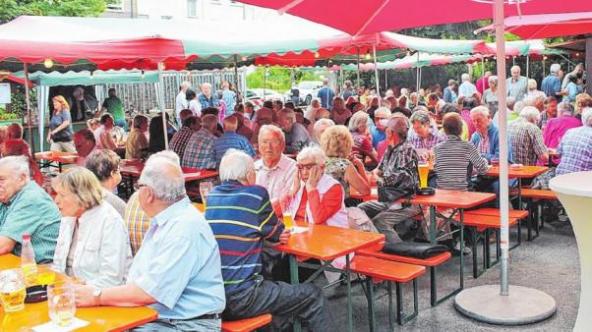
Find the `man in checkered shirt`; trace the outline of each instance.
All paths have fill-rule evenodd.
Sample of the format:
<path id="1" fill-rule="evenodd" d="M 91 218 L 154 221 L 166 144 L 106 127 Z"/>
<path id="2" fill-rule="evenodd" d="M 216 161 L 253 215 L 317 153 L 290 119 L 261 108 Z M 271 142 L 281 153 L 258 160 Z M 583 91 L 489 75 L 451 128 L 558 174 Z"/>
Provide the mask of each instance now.
<path id="1" fill-rule="evenodd" d="M 216 137 L 214 134 L 217 126 L 217 116 L 209 114 L 202 117 L 202 128 L 191 135 L 184 152 L 181 164 L 182 167 L 189 167 L 201 169 L 216 169 L 216 161 L 215 157 L 214 144 Z"/>
<path id="2" fill-rule="evenodd" d="M 592 170 L 592 108 L 588 107 L 582 111 L 582 122 L 584 126 L 568 130 L 561 140 L 559 147 L 557 151 L 561 156 L 561 160 L 556 170 L 556 175 L 559 175 L 568 173 Z"/>
<path id="3" fill-rule="evenodd" d="M 540 120 L 540 113 L 535 107 L 527 106 L 522 109 L 520 113 L 520 118 L 510 124 L 508 128 L 513 155 L 513 162 L 525 165 L 535 165 L 539 159 L 547 164 L 549 156 L 547 147 L 545 146 L 541 129 L 536 125 Z"/>

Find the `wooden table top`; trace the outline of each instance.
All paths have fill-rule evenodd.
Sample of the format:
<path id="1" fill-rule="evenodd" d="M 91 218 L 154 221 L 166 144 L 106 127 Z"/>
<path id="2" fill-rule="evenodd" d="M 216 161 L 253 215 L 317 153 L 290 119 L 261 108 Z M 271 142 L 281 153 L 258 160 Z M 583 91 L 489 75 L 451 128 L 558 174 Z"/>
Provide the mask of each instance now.
<path id="1" fill-rule="evenodd" d="M 139 326 L 154 320 L 158 317 L 158 313 L 154 310 L 148 307 L 135 307 L 131 308 L 119 307 L 103 307 L 81 308 L 77 308 L 75 317 L 86 321 L 90 324 L 77 330 L 82 332 L 115 331 L 124 331 L 131 328 Z M 25 309 L 19 312 L 7 314 L 6 315 L 0 307 L 0 331 L 32 331 L 32 327 L 49 322 L 48 309 L 47 300 L 39 303 L 25 304 Z M 20 263 L 20 258 L 10 254 L 0 256 L 0 270 L 19 267 Z"/>
<path id="2" fill-rule="evenodd" d="M 411 204 L 418 205 L 434 206 L 444 208 L 452 208 L 467 209 L 495 200 L 496 195 L 492 193 L 487 193 L 451 190 L 435 189 L 435 194 L 430 196 L 423 196 L 417 195 L 410 199 L 406 199 L 403 201 L 409 201 Z"/>
<path id="3" fill-rule="evenodd" d="M 323 225 L 309 225 L 306 232 L 291 235 L 289 241 L 286 245 L 279 245 L 275 247 L 277 250 L 294 255 L 318 259 L 324 261 L 332 260 L 368 246 L 383 242 L 385 238 L 383 234 L 364 232 L 354 230 Z"/>
<path id="4" fill-rule="evenodd" d="M 35 153 L 35 160 L 43 160 L 55 162 L 66 163 L 75 163 L 78 157 L 77 153 L 66 152 L 50 151 L 43 152 L 39 152 Z"/>
<path id="5" fill-rule="evenodd" d="M 544 173 L 549 169 L 545 166 L 523 166 L 519 168 L 509 167 L 508 170 L 508 174 L 509 178 L 533 178 Z M 499 166 L 493 166 L 487 171 L 486 176 L 499 177 L 500 169 L 499 171 Z"/>
<path id="6" fill-rule="evenodd" d="M 193 181 L 197 181 L 215 177 L 219 176 L 217 170 L 209 170 L 192 168 L 186 167 L 182 167 L 183 172 L 184 176 L 186 182 Z M 122 175 L 133 177 L 139 177 L 144 167 L 144 164 L 139 162 L 133 161 L 135 162 L 122 162 L 120 167 L 120 171 Z"/>

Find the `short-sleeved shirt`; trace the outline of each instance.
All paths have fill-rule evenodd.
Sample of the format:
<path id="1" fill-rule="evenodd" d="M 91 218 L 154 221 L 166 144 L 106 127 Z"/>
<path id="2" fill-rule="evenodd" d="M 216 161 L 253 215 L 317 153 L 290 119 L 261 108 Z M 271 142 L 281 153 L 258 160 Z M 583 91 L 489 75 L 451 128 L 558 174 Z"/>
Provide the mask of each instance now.
<path id="1" fill-rule="evenodd" d="M 0 203 L 0 236 L 8 237 L 16 242 L 12 253 L 20 256 L 22 236 L 26 233 L 30 234 L 37 262 L 47 262 L 52 261 L 59 232 L 61 216 L 57 207 L 49 195 L 38 185 L 33 181 L 28 181 L 22 189 L 14 195 L 8 204 Z"/>
<path id="2" fill-rule="evenodd" d="M 66 109 L 64 109 L 58 113 L 54 113 L 51 118 L 49 126 L 51 130 L 53 130 L 60 126 L 63 122 L 68 121 L 70 122 L 70 125 L 60 131 L 52 136 L 53 141 L 58 142 L 68 142 L 72 140 L 72 135 L 73 131 L 72 126 L 72 121 L 70 111 Z"/>
<path id="3" fill-rule="evenodd" d="M 194 132 L 191 128 L 183 126 L 177 133 L 175 133 L 170 143 L 170 148 L 180 157 L 178 158 L 182 158 L 187 145 L 190 138 Z"/>
<path id="4" fill-rule="evenodd" d="M 113 116 L 114 120 L 117 124 L 117 122 L 125 121 L 125 117 L 124 106 L 121 100 L 117 97 L 110 97 L 105 99 L 103 103 L 103 107 L 107 109 L 107 112 L 111 114 Z"/>
<path id="5" fill-rule="evenodd" d="M 286 143 L 285 151 L 284 152 L 289 154 L 294 153 L 298 153 L 303 148 L 311 143 L 311 139 L 309 134 L 307 130 L 303 125 L 298 123 L 294 123 L 290 132 L 284 131 Z"/>
<path id="6" fill-rule="evenodd" d="M 537 161 L 543 154 L 547 153 L 547 148 L 545 147 L 542 132 L 538 126 L 521 118 L 509 124 L 508 129 L 509 135 L 511 139 L 510 141 L 514 162 L 529 166 L 536 165 Z"/>
<path id="7" fill-rule="evenodd" d="M 348 183 L 345 178 L 345 174 L 347 169 L 351 163 L 348 159 L 344 158 L 334 157 L 328 157 L 325 163 L 325 174 L 329 175 L 339 182 L 342 186 L 344 191 L 345 197 L 347 199 L 350 195 L 350 187 Z"/>
<path id="8" fill-rule="evenodd" d="M 181 160 L 181 165 L 184 167 L 189 167 L 201 169 L 213 169 L 217 167 L 215 155 L 214 144 L 217 137 L 203 127 L 202 129 L 192 134 L 188 142 Z"/>
<path id="9" fill-rule="evenodd" d="M 220 162 L 225 153 L 230 149 L 235 149 L 240 150 L 246 153 L 252 157 L 254 157 L 255 153 L 254 149 L 251 144 L 244 136 L 240 135 L 235 132 L 226 132 L 214 142 L 214 147 L 217 166 Z"/>
<path id="10" fill-rule="evenodd" d="M 144 236 L 150 225 L 151 219 L 144 211 L 141 207 L 139 201 L 138 192 L 136 191 L 130 198 L 126 204 L 123 218 L 127 226 L 131 244 L 132 254 L 135 255 L 138 251 L 142 243 Z"/>
<path id="11" fill-rule="evenodd" d="M 423 138 L 417 135 L 413 129 L 410 129 L 408 136 L 408 141 L 415 149 L 419 149 L 432 150 L 438 144 L 442 142 L 446 141 L 447 137 L 436 129 L 432 128 L 430 133 L 427 138 Z"/>
<path id="12" fill-rule="evenodd" d="M 333 103 L 333 99 L 335 96 L 335 94 L 332 89 L 327 86 L 325 86 L 319 90 L 316 96 L 320 99 L 322 107 L 328 109 L 332 108 Z"/>
<path id="13" fill-rule="evenodd" d="M 192 319 L 203 315 L 222 313 L 225 307 L 225 297 L 219 248 L 211 229 L 201 213 L 191 205 L 189 199 L 185 197 L 154 216 L 146 233 L 141 247 L 134 258 L 128 277 L 128 282 L 136 285 L 156 300 L 155 304 L 149 305 L 159 313 L 159 319 Z"/>

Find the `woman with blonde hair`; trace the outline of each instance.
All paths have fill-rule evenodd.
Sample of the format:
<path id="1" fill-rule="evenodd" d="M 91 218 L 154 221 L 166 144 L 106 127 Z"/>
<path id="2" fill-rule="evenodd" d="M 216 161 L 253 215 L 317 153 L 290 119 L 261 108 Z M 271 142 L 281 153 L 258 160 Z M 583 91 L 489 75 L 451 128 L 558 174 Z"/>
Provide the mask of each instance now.
<path id="1" fill-rule="evenodd" d="M 104 200 L 104 191 L 99 181 L 92 172 L 85 168 L 77 166 L 53 179 L 52 186 L 56 193 L 55 201 L 60 210 L 62 217 L 54 258 L 54 267 L 58 272 L 65 273 L 99 289 L 124 284 L 126 276 L 132 260 L 131 250 L 128 233 L 122 218 L 114 208 Z"/>
<path id="2" fill-rule="evenodd" d="M 353 139 L 347 127 L 339 125 L 327 127 L 321 137 L 320 145 L 326 156 L 325 169 L 325 173 L 331 176 L 336 180 L 340 182 L 344 189 L 345 199 L 346 206 L 355 206 L 358 202 L 350 197 L 350 186 L 359 195 L 364 196 L 370 194 L 370 186 L 366 174 L 363 163 L 352 154 Z"/>
<path id="3" fill-rule="evenodd" d="M 52 98 L 54 112 L 50 119 L 49 130 L 47 137 L 47 142 L 51 144 L 50 149 L 52 151 L 76 152 L 76 150 L 73 141 L 72 121 L 68 103 L 63 96 L 57 95 Z"/>

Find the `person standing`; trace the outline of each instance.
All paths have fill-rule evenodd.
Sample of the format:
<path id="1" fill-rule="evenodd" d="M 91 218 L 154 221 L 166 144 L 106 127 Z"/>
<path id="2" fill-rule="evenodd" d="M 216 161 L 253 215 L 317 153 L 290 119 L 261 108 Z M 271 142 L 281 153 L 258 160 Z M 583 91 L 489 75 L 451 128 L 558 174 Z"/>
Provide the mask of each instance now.
<path id="1" fill-rule="evenodd" d="M 223 81 L 221 87 L 222 85 L 222 99 L 224 102 L 226 106 L 226 111 L 225 116 L 229 116 L 233 114 L 234 112 L 237 97 L 235 92 L 231 90 L 230 91 L 230 87 L 229 82 L 225 81 Z"/>
<path id="2" fill-rule="evenodd" d="M 329 87 L 329 81 L 327 78 L 323 79 L 323 87 L 318 91 L 317 96 L 319 98 L 321 102 L 321 106 L 326 109 L 331 109 L 335 95 L 334 91 Z"/>
<path id="3" fill-rule="evenodd" d="M 344 83 L 344 90 L 341 97 L 344 99 L 342 100 L 348 100 L 348 98 L 356 95 L 356 94 L 353 88 L 352 83 L 350 80 L 346 80 Z"/>
<path id="4" fill-rule="evenodd" d="M 175 112 L 179 125 L 181 125 L 180 117 L 180 113 L 183 109 L 187 109 L 189 106 L 189 102 L 186 98 L 186 96 L 187 90 L 191 88 L 191 83 L 187 81 L 183 81 L 179 89 L 179 92 L 176 97 L 175 106 Z"/>
<path id="5" fill-rule="evenodd" d="M 558 76 L 559 71 L 561 70 L 561 66 L 555 63 L 551 65 L 550 70 L 550 74 L 544 78 L 541 84 L 541 89 L 548 97 L 552 97 L 559 98 L 561 95 L 561 82 Z"/>
<path id="6" fill-rule="evenodd" d="M 476 81 L 476 88 L 478 92 L 482 95 L 486 89 L 487 90 L 489 87 L 489 78 L 492 74 L 491 71 L 486 71 L 484 75 Z"/>
<path id="7" fill-rule="evenodd" d="M 477 90 L 474 84 L 472 83 L 471 82 L 469 73 L 466 73 L 462 74 L 461 79 L 462 83 L 460 84 L 459 89 L 458 97 L 465 97 L 465 98 L 473 96 Z"/>
<path id="8" fill-rule="evenodd" d="M 53 151 L 76 152 L 72 139 L 73 130 L 71 125 L 72 121 L 68 103 L 63 96 L 57 94 L 52 100 L 54 108 L 54 112 L 50 119 L 49 130 L 47 138 L 47 142 L 51 144 L 50 150 Z"/>
<path id="9" fill-rule="evenodd" d="M 507 79 L 507 93 L 508 97 L 513 97 L 516 102 L 521 101 L 525 98 L 528 88 L 528 79 L 521 75 L 521 68 L 515 65 L 511 69 L 511 77 Z"/>
<path id="10" fill-rule="evenodd" d="M 448 86 L 444 89 L 443 94 L 443 98 L 445 102 L 450 103 L 454 103 L 458 97 L 457 91 L 458 89 L 458 85 L 456 81 L 452 79 L 451 78 L 448 82 Z"/>
<path id="11" fill-rule="evenodd" d="M 212 107 L 219 107 L 220 105 L 219 101 L 214 95 L 212 92 L 212 86 L 211 84 L 206 82 L 201 85 L 201 94 L 199 94 L 198 99 L 201 105 L 201 108 L 204 109 Z"/>
<path id="12" fill-rule="evenodd" d="M 107 112 L 113 116 L 115 126 L 121 127 L 127 131 L 128 125 L 126 119 L 124 110 L 124 106 L 120 98 L 116 94 L 116 89 L 110 88 L 108 91 L 108 95 L 109 97 L 105 99 L 102 105 L 102 110 Z"/>

